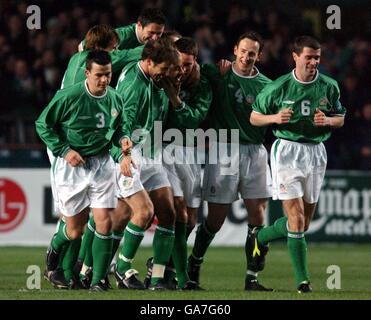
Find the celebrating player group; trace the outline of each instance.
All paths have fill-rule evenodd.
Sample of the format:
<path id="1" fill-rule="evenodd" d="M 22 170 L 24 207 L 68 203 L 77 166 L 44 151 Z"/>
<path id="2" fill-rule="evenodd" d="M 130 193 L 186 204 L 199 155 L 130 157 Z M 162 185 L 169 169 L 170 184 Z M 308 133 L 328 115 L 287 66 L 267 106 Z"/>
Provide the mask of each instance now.
<path id="1" fill-rule="evenodd" d="M 205 290 L 200 285 L 200 274 L 205 254 L 215 235 L 221 228 L 233 202 L 242 197 L 248 213 L 245 251 L 247 264 L 244 288 L 248 291 L 273 291 L 258 281 L 258 272 L 263 271 L 270 241 L 286 239 L 296 282 L 296 291 L 309 294 L 312 290 L 307 264 L 307 247 L 305 235 L 313 216 L 326 170 L 327 156 L 323 142 L 329 138 L 332 130 L 344 125 L 345 108 L 341 105 L 339 88 L 336 81 L 318 72 L 322 47 L 314 37 L 304 35 L 293 39 L 292 57 L 296 66 L 293 70 L 273 81 L 261 73 L 256 66 L 261 56 L 264 42 L 256 31 L 242 33 L 233 47 L 234 61 L 222 60 L 215 64 L 197 64 L 198 47 L 193 39 L 165 29 L 166 19 L 159 9 L 144 9 L 134 24 L 116 29 L 106 25 L 98 25 L 91 28 L 70 61 L 64 75 L 61 87 L 36 121 L 37 133 L 46 145 L 51 167 L 50 175 L 55 209 L 60 218 L 46 255 L 45 278 L 58 289 L 85 289 L 102 292 L 112 289 L 108 276 L 113 259 L 116 288 L 134 290 Z M 147 260 L 147 274 L 141 276 L 135 268 L 134 259 L 146 231 L 156 215 L 157 223 L 153 239 L 153 256 Z M 269 226 L 263 225 L 267 202 L 271 198 L 282 201 L 285 215 Z M 197 223 L 197 213 L 203 199 L 208 202 L 208 215 L 198 227 L 192 253 L 187 254 L 187 239 Z M 276 139 L 268 153 L 263 144 L 266 131 L 272 129 Z M 204 168 L 203 182 L 200 177 L 202 164 Z"/>

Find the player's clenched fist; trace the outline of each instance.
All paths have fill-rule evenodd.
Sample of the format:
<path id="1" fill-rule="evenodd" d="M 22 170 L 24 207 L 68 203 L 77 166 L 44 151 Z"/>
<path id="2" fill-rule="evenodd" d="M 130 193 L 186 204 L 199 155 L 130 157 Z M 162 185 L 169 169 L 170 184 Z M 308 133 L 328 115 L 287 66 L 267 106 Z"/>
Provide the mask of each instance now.
<path id="1" fill-rule="evenodd" d="M 70 149 L 67 153 L 64 158 L 72 167 L 75 167 L 85 163 L 84 159 L 83 159 L 79 153 L 74 150 Z"/>
<path id="2" fill-rule="evenodd" d="M 330 120 L 318 107 L 314 115 L 314 124 L 317 126 L 326 126 L 330 125 Z"/>
<path id="3" fill-rule="evenodd" d="M 132 165 L 135 169 L 136 167 L 136 166 L 132 159 L 130 155 L 128 155 L 123 157 L 120 163 L 120 168 L 121 174 L 122 174 L 127 177 L 132 177 L 131 167 Z"/>
<path id="4" fill-rule="evenodd" d="M 288 123 L 293 113 L 293 110 L 290 108 L 287 108 L 280 110 L 280 112 L 276 114 L 276 119 L 275 123 L 280 124 L 284 124 Z"/>

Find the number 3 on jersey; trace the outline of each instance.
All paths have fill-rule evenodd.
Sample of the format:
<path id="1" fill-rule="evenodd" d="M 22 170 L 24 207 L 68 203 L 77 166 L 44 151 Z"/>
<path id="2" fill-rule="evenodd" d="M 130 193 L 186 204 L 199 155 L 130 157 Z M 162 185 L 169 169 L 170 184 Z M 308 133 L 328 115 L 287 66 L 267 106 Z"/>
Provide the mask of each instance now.
<path id="1" fill-rule="evenodd" d="M 105 120 L 104 113 L 101 112 L 96 114 L 96 118 L 98 118 L 98 122 L 99 121 L 96 126 L 98 128 L 104 128 L 105 126 Z"/>
<path id="2" fill-rule="evenodd" d="M 303 100 L 301 103 L 301 112 L 303 116 L 309 116 L 311 111 L 310 102 L 309 100 Z"/>

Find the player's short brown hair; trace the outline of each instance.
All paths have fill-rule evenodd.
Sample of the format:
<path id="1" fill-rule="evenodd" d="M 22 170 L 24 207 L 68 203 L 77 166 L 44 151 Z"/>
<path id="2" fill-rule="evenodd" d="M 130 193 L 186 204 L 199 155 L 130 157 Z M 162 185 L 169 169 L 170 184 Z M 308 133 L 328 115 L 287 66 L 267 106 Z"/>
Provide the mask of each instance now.
<path id="1" fill-rule="evenodd" d="M 166 21 L 166 19 L 164 15 L 160 9 L 156 8 L 145 8 L 147 9 L 143 9 L 138 18 L 138 21 L 142 26 L 143 27 L 151 23 L 155 23 L 159 25 L 165 25 Z"/>
<path id="2" fill-rule="evenodd" d="M 178 51 L 185 54 L 192 55 L 196 58 L 197 58 L 198 54 L 198 46 L 194 39 L 193 39 L 189 37 L 185 37 L 178 39 L 174 44 Z"/>
<path id="3" fill-rule="evenodd" d="M 95 63 L 99 65 L 107 65 L 112 63 L 110 54 L 106 51 L 102 50 L 90 50 L 88 54 L 86 60 L 86 69 L 90 71 L 92 67 L 92 64 Z"/>
<path id="4" fill-rule="evenodd" d="M 262 52 L 264 46 L 264 42 L 263 39 L 260 34 L 254 31 L 248 31 L 244 33 L 237 39 L 236 45 L 238 48 L 239 43 L 244 39 L 246 38 L 255 41 L 257 41 L 259 45 L 259 53 Z"/>
<path id="5" fill-rule="evenodd" d="M 298 36 L 300 37 L 296 37 L 293 44 L 293 52 L 294 52 L 299 55 L 300 55 L 303 50 L 304 47 L 308 47 L 317 50 L 321 48 L 320 42 L 315 38 L 311 36 Z"/>
<path id="6" fill-rule="evenodd" d="M 176 64 L 179 58 L 179 55 L 173 43 L 168 39 L 163 39 L 161 38 L 157 40 L 148 40 L 143 49 L 142 56 L 142 60 L 148 59 L 152 60 L 155 64 L 159 64 L 164 62 L 168 62 L 171 64 Z"/>
<path id="7" fill-rule="evenodd" d="M 117 44 L 119 41 L 119 37 L 116 31 L 111 27 L 107 25 L 101 24 L 103 25 L 97 25 L 91 28 L 87 33 L 85 39 L 85 50 L 103 50 L 109 47 L 114 40 Z"/>

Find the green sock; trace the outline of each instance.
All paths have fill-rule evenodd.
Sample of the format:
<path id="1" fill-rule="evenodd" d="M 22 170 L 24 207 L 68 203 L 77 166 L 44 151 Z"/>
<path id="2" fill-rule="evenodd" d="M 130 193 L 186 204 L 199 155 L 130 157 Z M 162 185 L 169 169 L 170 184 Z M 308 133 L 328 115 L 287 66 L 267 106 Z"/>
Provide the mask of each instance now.
<path id="1" fill-rule="evenodd" d="M 304 234 L 303 232 L 288 232 L 287 241 L 288 248 L 294 269 L 296 281 L 296 285 L 299 286 L 301 282 L 308 281 L 309 283 L 309 277 L 307 267 L 307 263 L 306 259 L 307 255 L 307 246 Z"/>
<path id="2" fill-rule="evenodd" d="M 154 255 L 153 260 L 153 268 L 151 280 L 151 284 L 157 284 L 158 280 L 164 277 L 165 266 L 168 262 L 172 253 L 174 242 L 174 229 L 170 227 L 163 227 L 158 224 L 154 234 L 153 243 L 153 251 Z"/>
<path id="3" fill-rule="evenodd" d="M 85 231 L 80 249 L 79 255 L 79 259 L 81 259 L 86 266 L 91 267 L 93 266 L 92 243 L 93 244 L 94 237 L 96 225 L 95 224 L 93 217 L 92 216 L 89 220 L 86 228 Z"/>
<path id="4" fill-rule="evenodd" d="M 200 224 L 198 228 L 196 233 L 196 237 L 193 248 L 191 258 L 195 260 L 196 263 L 200 264 L 203 262 L 203 258 L 207 250 L 215 235 L 215 233 L 210 232 L 207 227 L 205 219 L 202 224 Z"/>
<path id="5" fill-rule="evenodd" d="M 187 253 L 186 230 L 186 224 L 181 222 L 177 221 L 175 225 L 175 236 L 174 245 L 172 253 L 172 256 L 176 271 L 176 275 L 178 280 L 178 287 L 183 288 L 185 284 L 189 279 L 187 271 Z"/>
<path id="6" fill-rule="evenodd" d="M 53 250 L 59 253 L 62 251 L 63 246 L 70 242 L 70 240 L 67 235 L 66 228 L 67 226 L 64 221 L 60 220 L 59 223 L 58 229 L 56 233 L 54 235 L 51 242 L 51 247 L 52 245 Z"/>
<path id="7" fill-rule="evenodd" d="M 144 236 L 145 230 L 129 221 L 124 233 L 124 239 L 122 247 L 118 258 L 117 267 L 118 273 L 122 274 L 131 269 L 133 259 Z"/>
<path id="8" fill-rule="evenodd" d="M 113 244 L 111 258 L 110 263 L 111 263 L 120 245 L 122 239 L 124 235 L 124 231 L 113 231 L 112 237 L 113 239 Z"/>
<path id="9" fill-rule="evenodd" d="M 288 231 L 287 228 L 287 216 L 277 219 L 273 225 L 264 228 L 259 231 L 257 238 L 258 243 L 264 245 L 268 244 L 270 242 L 275 240 L 287 238 Z"/>
<path id="10" fill-rule="evenodd" d="M 81 237 L 79 237 L 79 238 L 70 242 L 67 249 L 62 262 L 62 267 L 64 271 L 64 275 L 66 280 L 69 281 L 74 277 L 73 270 L 73 268 L 76 262 L 78 255 L 81 243 Z"/>
<path id="11" fill-rule="evenodd" d="M 247 269 L 249 273 L 246 276 L 246 280 L 251 281 L 255 280 L 256 279 L 258 274 L 249 269 L 249 264 L 248 245 L 248 234 L 247 235 L 245 245 L 245 252 L 247 264 Z M 256 225 L 248 224 L 248 233 L 252 231 L 255 227 L 256 228 L 260 230 L 263 229 L 264 225 Z"/>
<path id="12" fill-rule="evenodd" d="M 92 285 L 96 284 L 105 277 L 108 271 L 112 249 L 112 233 L 105 235 L 100 234 L 95 230 L 94 241 L 93 239 L 92 250 L 94 263 L 93 274 L 93 278 L 91 284 Z"/>

